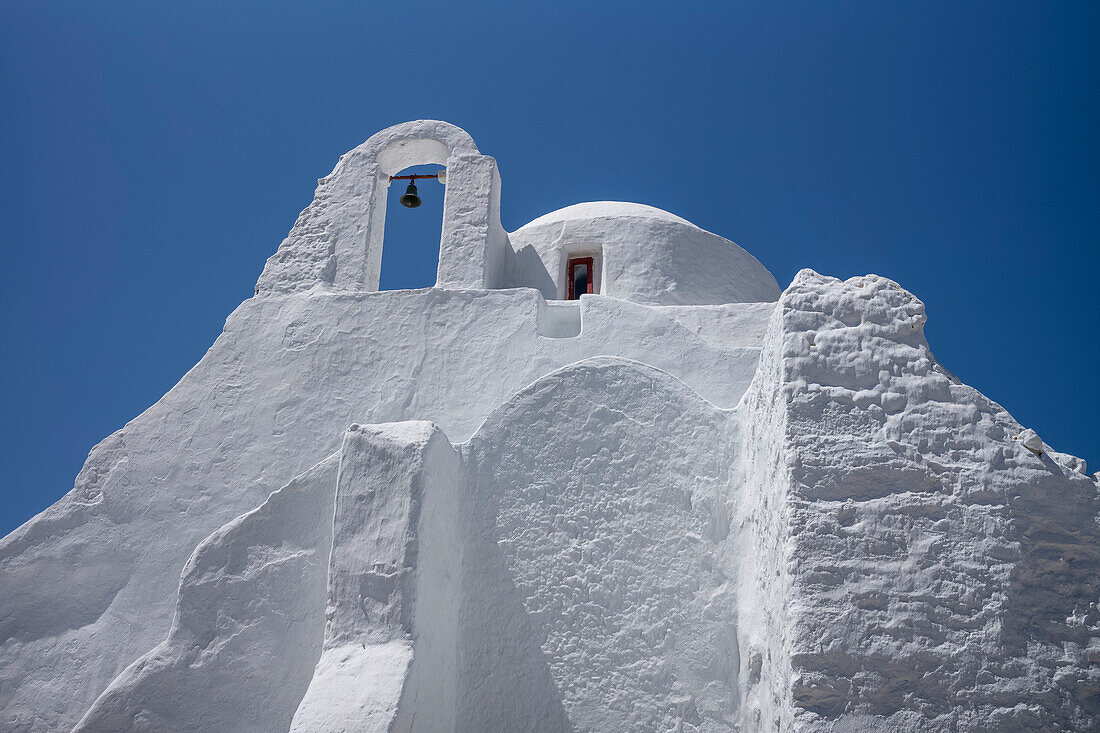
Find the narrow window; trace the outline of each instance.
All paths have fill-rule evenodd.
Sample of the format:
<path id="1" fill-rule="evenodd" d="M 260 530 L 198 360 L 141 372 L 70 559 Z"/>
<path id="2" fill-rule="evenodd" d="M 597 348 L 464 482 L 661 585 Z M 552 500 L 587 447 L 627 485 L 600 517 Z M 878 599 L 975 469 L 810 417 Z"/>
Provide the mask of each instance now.
<path id="1" fill-rule="evenodd" d="M 579 299 L 580 295 L 587 293 L 591 295 L 594 291 L 593 257 L 588 257 L 569 259 L 568 264 L 568 300 Z"/>

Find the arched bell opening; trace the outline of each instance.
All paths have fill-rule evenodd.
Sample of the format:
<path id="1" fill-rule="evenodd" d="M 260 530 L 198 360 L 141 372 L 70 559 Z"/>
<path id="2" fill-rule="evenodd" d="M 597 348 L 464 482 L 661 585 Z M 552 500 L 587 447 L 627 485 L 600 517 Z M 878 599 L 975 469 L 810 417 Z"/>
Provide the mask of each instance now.
<path id="1" fill-rule="evenodd" d="M 415 166 L 436 166 L 447 169 L 437 258 L 424 257 L 438 262 L 435 284 L 441 287 L 478 289 L 503 287 L 507 260 L 508 236 L 499 223 L 500 179 L 494 158 L 481 154 L 471 137 L 453 124 L 432 120 L 418 120 L 392 126 L 376 134 L 342 157 L 331 174 L 320 180 L 314 201 L 300 216 L 278 252 L 269 259 L 257 285 L 256 294 L 288 292 L 320 286 L 342 292 L 375 291 L 381 286 L 381 263 L 391 177 Z M 397 200 L 406 191 L 407 182 L 396 191 Z M 423 214 L 423 205 L 411 211 Z M 418 193 L 425 192 L 418 182 Z"/>
<path id="2" fill-rule="evenodd" d="M 314 202 L 305 210 L 275 256 L 270 258 L 257 286 L 257 293 L 297 291 L 318 285 L 344 292 L 373 291 L 380 289 L 384 240 L 395 240 L 386 236 L 386 218 L 393 178 L 418 165 L 446 169 L 442 217 L 437 236 L 414 235 L 414 241 L 438 243 L 437 256 L 427 255 L 428 249 L 412 248 L 426 262 L 437 262 L 435 281 L 416 278 L 420 283 L 450 288 L 494 288 L 503 281 L 508 240 L 499 220 L 500 178 L 493 158 L 481 154 L 468 134 L 451 124 L 432 120 L 419 120 L 388 127 L 342 157 L 331 174 L 320 180 Z M 399 183 L 394 197 L 399 203 L 409 184 Z M 426 194 L 425 184 L 417 182 L 418 198 Z M 410 211 L 424 218 L 424 204 Z M 411 213 L 403 207 L 390 218 Z M 388 250 L 398 246 L 395 241 L 387 242 Z M 387 287 L 395 284 L 387 276 Z"/>
<path id="3" fill-rule="evenodd" d="M 386 199 L 379 290 L 417 289 L 434 286 L 437 280 L 445 191 L 445 168 L 440 164 L 411 165 L 395 172 L 382 181 L 384 186 L 388 183 Z"/>

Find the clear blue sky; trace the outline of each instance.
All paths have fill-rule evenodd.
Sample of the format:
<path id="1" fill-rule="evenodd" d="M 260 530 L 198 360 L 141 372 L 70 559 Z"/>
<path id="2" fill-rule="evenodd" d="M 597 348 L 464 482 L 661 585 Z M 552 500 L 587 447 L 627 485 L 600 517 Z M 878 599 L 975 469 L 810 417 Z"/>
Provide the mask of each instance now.
<path id="1" fill-rule="evenodd" d="M 585 200 L 629 200 L 657 205 L 736 241 L 758 257 L 785 286 L 802 266 L 842 278 L 872 272 L 895 279 L 927 303 L 929 342 L 944 366 L 998 402 L 1057 449 L 1081 456 L 1100 469 L 1098 374 L 1098 92 L 1100 20 L 1096 3 L 998 2 L 520 2 L 472 5 L 454 2 L 53 2 L 8 0 L 0 9 L 0 233 L 3 240 L 0 483 L 0 535 L 64 495 L 92 446 L 156 401 L 204 354 L 234 307 L 250 295 L 261 268 L 340 155 L 390 123 L 425 117 L 449 120 L 468 130 L 503 171 L 503 224 L 510 230 L 549 210 Z M 383 285 L 412 286 L 434 283 L 439 221 L 438 195 L 426 182 L 424 210 L 390 212 Z"/>

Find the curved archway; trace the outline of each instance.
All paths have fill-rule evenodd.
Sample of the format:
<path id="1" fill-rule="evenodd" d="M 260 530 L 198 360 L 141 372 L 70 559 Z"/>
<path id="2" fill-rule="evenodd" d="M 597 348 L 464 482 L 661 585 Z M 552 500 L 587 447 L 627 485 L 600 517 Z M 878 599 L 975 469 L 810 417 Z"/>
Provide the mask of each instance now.
<path id="1" fill-rule="evenodd" d="M 256 292 L 301 290 L 323 283 L 343 291 L 378 290 L 390 176 L 412 165 L 439 164 L 447 169 L 437 286 L 475 288 L 497 287 L 502 276 L 507 238 L 499 221 L 500 178 L 493 158 L 481 154 L 471 136 L 459 127 L 442 121 L 420 120 L 395 125 L 379 132 L 343 157 L 330 175 L 320 181 L 313 203 L 304 211 L 277 253 L 268 261 Z"/>
<path id="2" fill-rule="evenodd" d="M 379 289 L 388 195 L 390 184 L 389 177 L 408 167 L 425 164 L 437 164 L 448 168 L 448 184 L 454 168 L 463 169 L 466 157 L 483 158 L 472 138 L 461 128 L 442 121 L 416 121 L 396 125 L 376 133 L 352 153 L 354 160 L 349 161 L 374 187 L 369 205 L 367 232 L 360 249 L 348 248 L 336 252 L 338 265 L 336 284 L 360 285 L 364 289 L 373 291 Z M 443 260 L 445 243 L 456 234 L 448 231 L 447 210 L 449 198 L 453 208 L 458 202 L 453 199 L 471 192 L 463 190 L 455 191 L 449 184 L 444 195 L 444 216 L 440 236 L 440 264 Z M 348 266 L 340 268 L 341 258 Z M 437 285 L 440 280 L 437 267 Z M 361 281 L 356 277 L 361 272 Z"/>

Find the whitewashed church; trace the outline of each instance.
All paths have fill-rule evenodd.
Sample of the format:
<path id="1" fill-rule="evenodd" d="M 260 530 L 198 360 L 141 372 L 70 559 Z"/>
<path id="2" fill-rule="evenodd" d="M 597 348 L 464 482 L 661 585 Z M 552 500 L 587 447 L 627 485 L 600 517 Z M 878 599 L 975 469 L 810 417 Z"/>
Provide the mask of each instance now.
<path id="1" fill-rule="evenodd" d="M 68 495 L 0 541 L 0 731 L 279 733 L 396 732 L 450 733 L 1098 730 L 1100 714 L 1100 489 L 1082 460 L 1058 452 L 938 364 L 924 339 L 924 304 L 893 281 L 874 275 L 841 281 L 804 269 L 785 290 L 751 253 L 651 205 L 614 202 L 581 203 L 540 217 L 511 233 L 500 226 L 501 174 L 466 132 L 448 123 L 422 120 L 389 127 L 339 159 L 206 355 L 158 402 L 94 447 Z M 419 290 L 378 291 L 388 198 L 417 206 L 416 180 L 430 176 L 445 186 L 437 285 Z M 403 173 L 423 163 L 440 167 L 436 175 Z"/>

